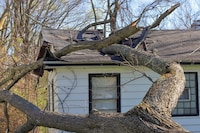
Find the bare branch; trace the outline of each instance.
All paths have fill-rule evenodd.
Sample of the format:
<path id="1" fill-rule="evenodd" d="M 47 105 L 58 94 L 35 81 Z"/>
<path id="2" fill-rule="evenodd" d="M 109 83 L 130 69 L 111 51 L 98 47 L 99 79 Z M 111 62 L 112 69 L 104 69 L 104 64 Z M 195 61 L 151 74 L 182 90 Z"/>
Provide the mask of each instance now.
<path id="1" fill-rule="evenodd" d="M 90 24 L 80 31 L 77 36 L 77 39 L 82 40 L 82 35 L 85 31 L 91 27 L 103 24 L 109 23 L 111 21 L 109 20 L 103 20 L 105 21 L 95 22 L 91 24 Z"/>
<path id="2" fill-rule="evenodd" d="M 169 9 L 159 16 L 160 17 L 156 19 L 153 24 L 144 28 L 140 36 L 136 46 L 135 49 L 137 49 L 144 40 L 145 40 L 148 33 L 150 29 L 152 29 L 156 27 L 160 24 L 162 20 L 172 13 L 174 10 L 180 6 L 180 3 L 178 3 L 174 5 Z"/>
<path id="3" fill-rule="evenodd" d="M 137 20 L 131 23 L 131 24 L 124 28 L 116 32 L 109 37 L 102 40 L 94 41 L 89 41 L 79 42 L 76 44 L 72 44 L 67 46 L 53 54 L 58 58 L 60 58 L 60 57 L 65 55 L 76 50 L 87 49 L 95 49 L 100 50 L 104 47 L 111 45 L 129 36 L 139 31 L 140 29 L 140 28 L 136 26 L 138 24 L 139 20 L 138 18 Z"/>
<path id="4" fill-rule="evenodd" d="M 43 23 L 36 20 L 29 14 L 25 13 L 25 15 L 38 24 L 44 27 L 49 27 L 47 25 L 43 24 Z"/>
<path id="5" fill-rule="evenodd" d="M 5 78 L 0 82 L 0 86 L 1 86 L 5 84 L 10 81 L 13 81 L 9 84 L 11 85 L 8 85 L 7 89 L 9 89 L 24 76 L 28 73 L 37 68 L 42 66 L 43 62 L 43 58 L 42 58 L 36 62 L 33 63 L 28 65 L 23 65 L 17 66 L 11 69 L 8 69 L 5 73 L 6 76 L 8 74 L 7 78 L 5 75 Z"/>
<path id="6" fill-rule="evenodd" d="M 9 9 L 8 11 L 8 6 L 4 11 L 0 19 L 0 30 L 4 29 L 3 28 L 4 23 L 7 17 Z"/>
<path id="7" fill-rule="evenodd" d="M 159 17 L 150 27 L 150 29 L 157 27 L 161 22 L 161 21 L 174 11 L 176 8 L 180 6 L 180 3 L 178 3 L 174 5 L 169 9 L 159 16 Z"/>
<path id="8" fill-rule="evenodd" d="M 32 130 L 35 126 L 35 125 L 31 123 L 32 122 L 28 120 L 28 121 L 21 126 L 17 129 L 16 129 L 14 133 L 27 133 Z"/>
<path id="9" fill-rule="evenodd" d="M 92 6 L 92 10 L 94 15 L 94 20 L 96 24 L 97 22 L 97 16 L 94 4 L 93 0 L 90 0 L 91 6 Z M 94 26 L 95 28 L 96 30 L 96 25 Z"/>

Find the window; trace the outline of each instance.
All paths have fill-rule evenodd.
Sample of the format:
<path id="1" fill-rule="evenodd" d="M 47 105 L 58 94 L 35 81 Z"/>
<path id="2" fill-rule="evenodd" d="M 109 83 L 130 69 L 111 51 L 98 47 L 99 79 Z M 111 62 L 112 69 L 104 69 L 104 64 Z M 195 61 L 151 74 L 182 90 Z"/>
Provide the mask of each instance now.
<path id="1" fill-rule="evenodd" d="M 186 82 L 185 89 L 180 97 L 176 107 L 173 111 L 172 114 L 174 116 L 195 116 L 199 114 L 198 105 L 198 88 L 197 73 L 195 72 L 187 72 L 186 74 L 185 72 Z"/>
<path id="2" fill-rule="evenodd" d="M 116 112 L 120 112 L 120 74 L 116 73 L 108 73 L 106 74 L 89 74 L 89 113 L 92 109 L 96 109 L 103 112 L 107 113 Z"/>

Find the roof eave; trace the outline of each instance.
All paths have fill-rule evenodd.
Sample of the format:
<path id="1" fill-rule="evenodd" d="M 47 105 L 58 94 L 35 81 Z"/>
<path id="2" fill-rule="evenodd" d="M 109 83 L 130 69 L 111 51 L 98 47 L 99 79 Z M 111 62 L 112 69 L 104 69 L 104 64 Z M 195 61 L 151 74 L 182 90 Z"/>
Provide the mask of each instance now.
<path id="1" fill-rule="evenodd" d="M 44 61 L 43 63 L 45 67 L 45 69 L 53 68 L 61 66 L 74 66 L 89 65 L 93 65 L 91 66 L 96 65 L 100 66 L 99 65 L 105 66 L 103 65 L 118 65 L 122 64 L 118 61 L 106 62 L 73 62 L 59 61 Z"/>

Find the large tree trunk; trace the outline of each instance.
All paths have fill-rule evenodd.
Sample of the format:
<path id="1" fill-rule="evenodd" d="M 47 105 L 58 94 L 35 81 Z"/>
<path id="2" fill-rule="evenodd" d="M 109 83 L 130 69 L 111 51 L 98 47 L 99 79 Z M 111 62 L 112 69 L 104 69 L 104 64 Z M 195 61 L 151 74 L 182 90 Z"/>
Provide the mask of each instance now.
<path id="1" fill-rule="evenodd" d="M 133 59 L 133 54 L 135 59 L 139 63 L 138 65 L 145 65 L 149 67 L 154 70 L 156 70 L 162 66 L 162 71 L 159 72 L 163 74 L 153 84 L 140 104 L 124 114 L 107 114 L 94 110 L 92 114 L 84 116 L 65 114 L 59 114 L 51 112 L 44 112 L 42 111 L 32 104 L 18 96 L 9 92 L 10 91 L 4 90 L 0 91 L 0 100 L 3 100 L 9 103 L 13 106 L 19 109 L 23 112 L 28 116 L 28 122 L 23 126 L 19 128 L 16 132 L 19 133 L 23 131 L 28 131 L 35 126 L 40 126 L 51 127 L 67 131 L 71 131 L 79 133 L 95 133 L 99 132 L 114 133 L 119 133 L 126 132 L 124 133 L 151 132 L 187 132 L 182 127 L 172 120 L 171 115 L 171 111 L 175 106 L 178 100 L 178 98 L 184 89 L 185 78 L 184 77 L 184 72 L 182 68 L 179 64 L 173 63 L 169 63 L 156 57 L 150 56 L 138 51 L 128 47 L 119 45 L 115 45 L 110 47 L 121 53 L 127 59 Z M 154 64 L 156 60 L 157 65 Z M 109 51 L 109 46 L 107 50 Z M 149 62 L 145 62 L 145 60 Z M 143 62 L 141 64 L 139 62 Z"/>

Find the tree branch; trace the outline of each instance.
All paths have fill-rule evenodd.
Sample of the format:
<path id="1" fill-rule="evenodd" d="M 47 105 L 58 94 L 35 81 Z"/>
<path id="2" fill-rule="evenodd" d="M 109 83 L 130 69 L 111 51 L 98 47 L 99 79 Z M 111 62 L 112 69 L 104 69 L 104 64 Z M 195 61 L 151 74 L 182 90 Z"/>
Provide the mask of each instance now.
<path id="1" fill-rule="evenodd" d="M 136 26 L 138 24 L 139 20 L 139 19 L 135 21 L 131 23 L 131 24 L 124 28 L 116 32 L 109 37 L 101 40 L 95 41 L 85 41 L 79 42 L 76 44 L 72 44 L 67 46 L 53 54 L 58 58 L 60 58 L 60 57 L 65 55 L 69 53 L 77 50 L 88 49 L 95 49 L 100 50 L 105 47 L 113 44 L 133 34 L 139 31 L 140 29 L 140 28 Z"/>
<path id="2" fill-rule="evenodd" d="M 50 28 L 49 27 L 41 22 L 40 22 L 36 20 L 29 14 L 25 13 L 25 15 L 38 24 L 44 27 Z"/>
<path id="3" fill-rule="evenodd" d="M 28 73 L 37 68 L 42 66 L 43 64 L 43 58 L 41 58 L 41 59 L 35 62 L 28 65 L 23 65 L 17 66 L 11 69 L 8 69 L 4 74 L 4 75 L 9 75 L 7 77 L 5 76 L 5 78 L 0 80 L 3 80 L 0 82 L 0 86 L 1 86 L 11 81 L 11 82 L 7 87 L 6 89 L 9 89 L 16 83 L 24 76 Z"/>
<path id="4" fill-rule="evenodd" d="M 8 15 L 9 9 L 8 8 L 10 7 L 6 7 L 6 8 L 3 13 L 0 19 L 0 30 L 4 29 L 3 28 L 4 23 Z"/>
<path id="5" fill-rule="evenodd" d="M 161 22 L 161 21 L 174 11 L 174 10 L 180 6 L 180 3 L 178 3 L 174 5 L 169 9 L 159 16 L 159 17 L 150 27 L 150 29 L 157 27 Z"/>
<path id="6" fill-rule="evenodd" d="M 177 8 L 180 6 L 180 3 L 178 3 L 174 5 L 169 9 L 162 14 L 161 13 L 160 17 L 157 18 L 152 25 L 145 27 L 142 32 L 136 45 L 135 49 L 137 49 L 142 42 L 146 39 L 146 37 L 150 30 L 160 25 L 161 21 L 169 15 Z"/>
<path id="7" fill-rule="evenodd" d="M 158 117 L 160 121 L 161 119 L 161 123 L 154 123 L 152 127 L 149 125 L 151 121 L 150 120 L 150 119 L 147 121 L 139 115 L 138 115 L 136 111 L 134 112 L 130 115 L 125 115 L 116 113 L 114 114 L 107 114 L 97 111 L 91 113 L 93 114 L 82 116 L 84 115 L 78 115 L 62 114 L 50 112 L 44 112 L 31 103 L 30 103 L 26 100 L 12 93 L 7 90 L 0 90 L 0 100 L 3 100 L 9 103 L 16 108 L 20 110 L 28 116 L 28 118 L 27 122 L 15 131 L 15 133 L 26 132 L 30 131 L 36 126 L 41 126 L 54 128 L 63 130 L 68 131 L 80 133 L 94 133 L 102 131 L 105 132 L 127 132 L 138 133 L 136 132 L 141 131 L 150 132 L 165 132 L 176 131 L 187 132 L 169 118 L 163 117 L 161 117 L 163 116 L 158 114 L 157 119 Z M 114 125 L 114 128 L 111 128 L 111 125 Z"/>
<path id="8" fill-rule="evenodd" d="M 32 124 L 31 121 L 28 121 L 25 123 L 13 132 L 16 133 L 27 133 L 32 130 L 32 129 L 36 126 Z"/>
<path id="9" fill-rule="evenodd" d="M 121 54 L 122 56 L 123 57 L 133 65 L 140 65 L 145 66 L 160 74 L 163 74 L 167 72 L 168 71 L 167 67 L 169 66 L 169 62 L 162 59 L 154 56 L 154 55 L 149 54 L 145 52 L 142 52 L 127 46 L 118 44 L 114 44 L 108 47 L 103 48 L 102 51 L 103 52 L 107 54 Z"/>
<path id="10" fill-rule="evenodd" d="M 103 20 L 105 21 L 95 22 L 91 24 L 90 24 L 83 29 L 78 33 L 77 38 L 78 40 L 82 40 L 83 39 L 82 36 L 85 31 L 91 27 L 103 24 L 109 23 L 111 21 L 109 20 Z"/>
<path id="11" fill-rule="evenodd" d="M 97 16 L 96 11 L 93 0 L 90 0 L 90 2 L 91 4 L 94 17 L 94 20 L 96 24 L 97 22 Z M 96 30 L 96 26 L 95 24 L 95 28 Z"/>

